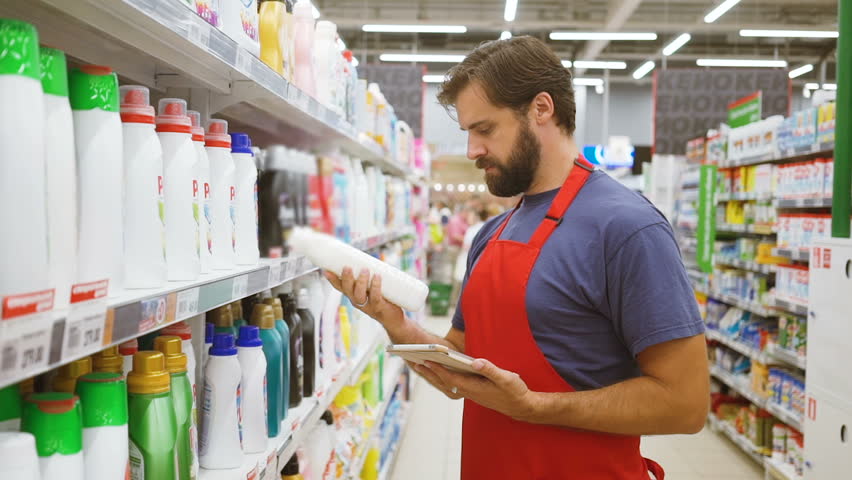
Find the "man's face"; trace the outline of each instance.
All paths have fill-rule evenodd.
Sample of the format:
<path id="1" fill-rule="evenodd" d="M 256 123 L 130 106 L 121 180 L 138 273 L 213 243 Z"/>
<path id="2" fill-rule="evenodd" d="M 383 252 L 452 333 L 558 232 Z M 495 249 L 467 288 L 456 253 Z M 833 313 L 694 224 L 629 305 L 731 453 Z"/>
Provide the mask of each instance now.
<path id="1" fill-rule="evenodd" d="M 541 158 L 541 144 L 531 129 L 527 118 L 519 116 L 511 109 L 497 107 L 491 103 L 479 85 L 474 82 L 460 92 L 456 102 L 456 108 L 461 128 L 468 131 L 468 142 L 467 157 L 476 161 L 476 167 L 485 170 L 485 180 L 490 192 L 498 197 L 511 197 L 527 191 L 533 182 Z"/>

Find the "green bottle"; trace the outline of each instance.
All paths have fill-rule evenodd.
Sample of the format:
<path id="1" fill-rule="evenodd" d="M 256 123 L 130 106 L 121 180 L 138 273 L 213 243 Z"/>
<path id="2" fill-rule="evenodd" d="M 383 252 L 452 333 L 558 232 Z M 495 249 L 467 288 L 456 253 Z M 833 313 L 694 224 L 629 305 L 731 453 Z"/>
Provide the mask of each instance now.
<path id="1" fill-rule="evenodd" d="M 53 392 L 28 395 L 24 403 L 22 414 L 21 430 L 33 434 L 35 438 L 41 473 L 43 479 L 61 478 L 71 480 L 83 480 L 84 474 L 83 439 L 80 403 L 77 396 L 66 392 Z"/>
<path id="2" fill-rule="evenodd" d="M 170 377 L 165 368 L 165 357 L 160 351 L 140 351 L 134 355 L 133 369 L 128 375 L 129 439 L 129 456 L 132 479 L 163 480 L 178 480 L 178 461 L 176 448 L 177 426 L 174 407 L 170 394 Z"/>
<path id="3" fill-rule="evenodd" d="M 196 477 L 195 472 L 197 461 L 194 454 L 197 443 L 197 426 L 196 413 L 193 409 L 192 390 L 187 371 L 188 358 L 182 351 L 182 339 L 177 336 L 160 336 L 155 341 L 155 348 L 165 356 L 165 365 L 171 379 L 170 383 L 171 397 L 174 407 L 177 426 L 177 444 L 179 480 L 190 480 Z"/>
<path id="4" fill-rule="evenodd" d="M 216 334 L 229 334 L 236 338 L 238 337 L 238 328 L 234 324 L 233 309 L 231 304 L 227 304 L 212 310 L 208 315 L 207 321 L 214 324 L 214 330 Z"/>
<path id="5" fill-rule="evenodd" d="M 18 384 L 13 384 L 6 387 L 0 388 L 0 432 L 14 432 L 19 431 L 20 427 L 21 413 L 21 399 L 20 388 Z"/>

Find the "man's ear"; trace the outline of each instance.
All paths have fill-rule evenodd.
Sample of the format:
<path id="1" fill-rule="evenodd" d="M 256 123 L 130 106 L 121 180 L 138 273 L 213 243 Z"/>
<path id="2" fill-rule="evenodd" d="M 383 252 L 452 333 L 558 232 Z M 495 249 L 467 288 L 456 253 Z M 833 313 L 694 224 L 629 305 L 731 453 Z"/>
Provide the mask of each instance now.
<path id="1" fill-rule="evenodd" d="M 555 114 L 555 106 L 552 98 L 548 92 L 541 92 L 535 96 L 531 103 L 530 114 L 531 112 L 531 120 L 535 122 L 538 125 L 543 125 L 552 119 Z"/>

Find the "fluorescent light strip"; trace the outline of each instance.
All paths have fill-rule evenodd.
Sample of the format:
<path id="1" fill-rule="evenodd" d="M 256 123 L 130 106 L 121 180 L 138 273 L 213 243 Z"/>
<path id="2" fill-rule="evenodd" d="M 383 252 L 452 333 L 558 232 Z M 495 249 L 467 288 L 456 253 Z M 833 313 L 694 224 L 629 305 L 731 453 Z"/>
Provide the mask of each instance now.
<path id="1" fill-rule="evenodd" d="M 367 32 L 396 33 L 467 33 L 467 27 L 462 25 L 408 25 L 386 24 L 366 24 L 362 26 L 362 31 Z"/>
<path id="2" fill-rule="evenodd" d="M 567 68 L 571 68 L 572 66 L 572 61 L 568 60 L 562 60 L 561 63 L 563 67 Z"/>
<path id="3" fill-rule="evenodd" d="M 817 83 L 806 83 L 805 86 L 806 89 L 815 90 L 819 89 L 819 84 Z"/>
<path id="4" fill-rule="evenodd" d="M 645 76 L 655 68 L 655 62 L 651 61 L 647 61 L 644 63 L 634 71 L 632 75 L 634 79 L 639 80 Z"/>
<path id="5" fill-rule="evenodd" d="M 732 8 L 738 4 L 741 0 L 725 0 L 715 8 L 707 14 L 704 18 L 704 23 L 712 23 L 717 20 Z"/>
<path id="6" fill-rule="evenodd" d="M 595 78 L 574 78 L 572 83 L 576 86 L 603 86 L 604 82 L 603 79 Z"/>
<path id="7" fill-rule="evenodd" d="M 793 79 L 810 72 L 813 71 L 814 67 L 812 64 L 806 64 L 790 71 L 788 74 L 789 78 Z"/>
<path id="8" fill-rule="evenodd" d="M 818 89 L 826 90 L 830 90 L 834 91 L 837 90 L 837 84 L 833 83 L 825 83 L 820 87 L 820 83 L 811 82 L 813 83 L 806 83 L 804 87 L 805 90 L 820 90 Z"/>
<path id="9" fill-rule="evenodd" d="M 657 39 L 657 34 L 649 32 L 578 32 L 569 31 L 565 32 L 553 31 L 549 36 L 551 40 L 598 40 L 621 41 L 652 41 Z"/>
<path id="10" fill-rule="evenodd" d="M 422 81 L 425 83 L 443 83 L 445 76 L 442 74 L 427 74 L 422 76 Z"/>
<path id="11" fill-rule="evenodd" d="M 512 33 L 509 31 L 502 31 L 500 36 L 500 40 L 504 40 L 512 38 Z"/>
<path id="12" fill-rule="evenodd" d="M 626 63 L 621 61 L 590 61 L 578 60 L 573 63 L 575 68 L 586 69 L 607 69 L 622 70 L 627 68 Z"/>
<path id="13" fill-rule="evenodd" d="M 739 32 L 740 36 L 745 37 L 783 38 L 839 38 L 839 32 L 835 31 L 820 31 L 798 30 L 766 30 L 744 29 Z"/>
<path id="14" fill-rule="evenodd" d="M 380 61 L 393 62 L 421 62 L 444 63 L 458 63 L 465 59 L 465 55 L 435 54 L 380 54 Z"/>
<path id="15" fill-rule="evenodd" d="M 711 67 L 742 67 L 765 68 L 783 68 L 788 66 L 787 62 L 783 60 L 769 60 L 747 59 L 699 59 L 695 62 L 698 66 Z"/>
<path id="16" fill-rule="evenodd" d="M 518 0 L 506 0 L 504 12 L 504 20 L 507 22 L 511 22 L 515 20 L 517 10 Z"/>
<path id="17" fill-rule="evenodd" d="M 688 33 L 683 33 L 676 38 L 667 45 L 662 51 L 664 56 L 670 56 L 676 52 L 687 43 L 691 40 L 691 35 Z"/>

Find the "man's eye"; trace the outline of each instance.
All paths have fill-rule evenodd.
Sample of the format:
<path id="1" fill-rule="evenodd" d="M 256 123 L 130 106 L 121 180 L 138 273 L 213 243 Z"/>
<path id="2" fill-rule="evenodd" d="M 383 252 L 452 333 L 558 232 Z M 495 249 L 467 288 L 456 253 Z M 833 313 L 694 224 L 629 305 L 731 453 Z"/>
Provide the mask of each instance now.
<path id="1" fill-rule="evenodd" d="M 493 129 L 491 128 L 483 128 L 485 129 L 480 129 L 479 132 L 482 135 L 490 135 Z"/>

